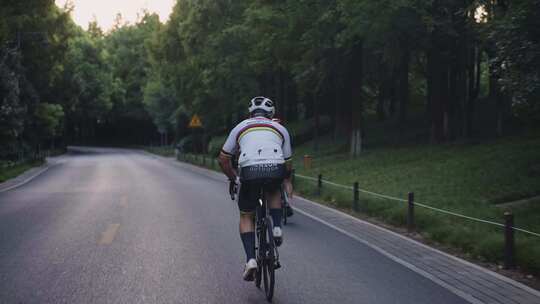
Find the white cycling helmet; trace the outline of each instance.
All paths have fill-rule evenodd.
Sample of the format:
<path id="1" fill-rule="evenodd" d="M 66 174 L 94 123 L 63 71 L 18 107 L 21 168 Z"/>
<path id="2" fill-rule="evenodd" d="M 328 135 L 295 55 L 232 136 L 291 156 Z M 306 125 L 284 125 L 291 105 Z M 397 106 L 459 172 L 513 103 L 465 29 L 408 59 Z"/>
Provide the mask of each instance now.
<path id="1" fill-rule="evenodd" d="M 261 96 L 257 96 L 259 97 L 255 97 L 250 101 L 249 108 L 249 112 L 251 116 L 257 115 L 258 114 L 263 115 L 268 118 L 272 118 L 273 117 L 275 113 L 275 109 L 273 101 L 268 98 Z"/>

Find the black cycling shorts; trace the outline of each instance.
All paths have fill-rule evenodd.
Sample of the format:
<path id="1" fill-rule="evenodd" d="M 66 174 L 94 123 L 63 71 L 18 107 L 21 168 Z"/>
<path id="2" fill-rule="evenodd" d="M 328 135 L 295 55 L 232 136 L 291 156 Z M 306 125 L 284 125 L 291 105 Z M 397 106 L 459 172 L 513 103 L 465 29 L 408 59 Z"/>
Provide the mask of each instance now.
<path id="1" fill-rule="evenodd" d="M 244 167 L 240 169 L 240 179 L 241 183 L 239 192 L 238 205 L 240 211 L 246 213 L 254 212 L 259 202 L 259 198 L 261 198 L 262 188 L 264 192 L 271 195 L 280 190 L 281 185 L 285 176 L 285 164 L 264 164 Z"/>

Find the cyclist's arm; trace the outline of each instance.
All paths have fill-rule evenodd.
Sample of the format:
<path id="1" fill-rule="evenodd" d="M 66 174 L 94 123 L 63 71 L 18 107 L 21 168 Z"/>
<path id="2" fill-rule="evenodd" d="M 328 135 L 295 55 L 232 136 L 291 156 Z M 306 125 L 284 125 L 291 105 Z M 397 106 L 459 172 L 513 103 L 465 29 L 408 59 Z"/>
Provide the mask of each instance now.
<path id="1" fill-rule="evenodd" d="M 237 176 L 236 170 L 232 164 L 232 158 L 238 150 L 236 139 L 236 134 L 235 130 L 238 128 L 234 128 L 229 135 L 222 149 L 218 158 L 219 163 L 221 168 L 223 172 L 231 181 L 235 181 Z"/>
<path id="2" fill-rule="evenodd" d="M 293 189 L 291 177 L 292 173 L 293 166 L 292 163 L 292 154 L 291 141 L 290 136 L 287 130 L 284 127 L 283 136 L 284 134 L 283 150 L 283 154 L 286 166 L 286 176 L 283 184 L 288 195 L 290 199 L 291 198 L 293 197 Z"/>
<path id="3" fill-rule="evenodd" d="M 234 181 L 236 180 L 237 174 L 237 173 L 234 167 L 233 169 L 232 160 L 232 156 L 222 151 L 219 156 L 218 159 L 222 172 L 227 176 L 229 180 Z"/>
<path id="4" fill-rule="evenodd" d="M 283 134 L 284 138 L 283 147 L 283 156 L 285 161 L 287 173 L 286 179 L 290 179 L 290 176 L 292 172 L 292 152 L 291 141 L 290 136 L 288 132 L 284 127 L 283 129 Z"/>

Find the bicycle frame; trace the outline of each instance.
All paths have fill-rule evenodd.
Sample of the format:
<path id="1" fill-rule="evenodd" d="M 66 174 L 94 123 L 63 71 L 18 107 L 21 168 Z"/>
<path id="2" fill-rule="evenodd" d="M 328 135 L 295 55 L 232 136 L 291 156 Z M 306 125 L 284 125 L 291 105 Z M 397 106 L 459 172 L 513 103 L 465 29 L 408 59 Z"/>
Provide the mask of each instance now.
<path id="1" fill-rule="evenodd" d="M 256 254 L 257 262 L 259 266 L 257 271 L 255 283 L 257 287 L 260 287 L 261 279 L 264 279 L 264 287 L 267 300 L 271 301 L 273 294 L 275 282 L 275 270 L 280 268 L 279 259 L 279 253 L 274 243 L 272 234 L 273 224 L 270 216 L 268 203 L 263 184 L 259 200 L 259 204 L 256 209 L 255 219 L 256 241 Z"/>
<path id="2" fill-rule="evenodd" d="M 259 204 L 256 210 L 255 219 L 255 228 L 257 239 L 256 245 L 256 249 L 262 249 L 261 246 L 259 237 L 264 230 L 271 224 L 271 228 L 273 228 L 273 224 L 272 220 L 270 216 L 269 207 L 266 197 L 266 194 L 263 187 L 262 187 L 260 196 L 259 200 Z M 276 246 L 274 246 L 275 256 L 276 261 L 279 261 L 279 254 L 278 250 Z"/>

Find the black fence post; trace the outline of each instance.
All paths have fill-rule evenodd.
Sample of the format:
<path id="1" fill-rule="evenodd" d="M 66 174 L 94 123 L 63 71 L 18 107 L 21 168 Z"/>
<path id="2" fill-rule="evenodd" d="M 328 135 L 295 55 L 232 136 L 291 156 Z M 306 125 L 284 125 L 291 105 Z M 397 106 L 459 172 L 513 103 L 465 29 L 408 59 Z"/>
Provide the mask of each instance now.
<path id="1" fill-rule="evenodd" d="M 409 192 L 408 195 L 408 207 L 407 226 L 408 232 L 413 232 L 415 228 L 414 208 L 414 192 Z"/>
<path id="2" fill-rule="evenodd" d="M 514 222 L 514 215 L 510 212 L 504 212 L 505 224 L 505 238 L 504 261 L 504 269 L 511 269 L 515 267 L 515 262 L 514 257 L 515 249 L 514 228 L 513 230 Z"/>
<path id="3" fill-rule="evenodd" d="M 359 183 L 357 182 L 356 181 L 353 185 L 353 210 L 357 212 L 359 211 Z"/>
<path id="4" fill-rule="evenodd" d="M 317 190 L 317 195 L 320 196 L 322 191 L 321 192 L 322 188 L 322 174 L 320 174 L 318 175 Z"/>

